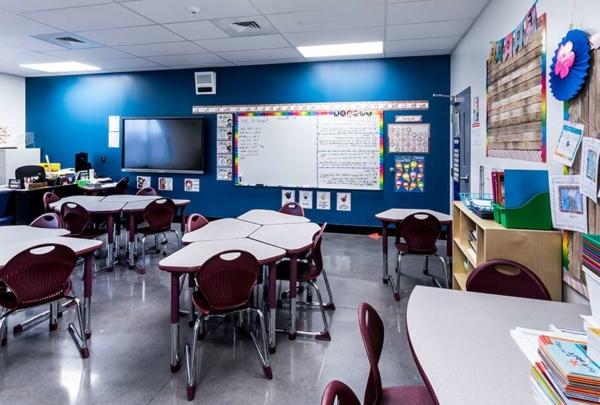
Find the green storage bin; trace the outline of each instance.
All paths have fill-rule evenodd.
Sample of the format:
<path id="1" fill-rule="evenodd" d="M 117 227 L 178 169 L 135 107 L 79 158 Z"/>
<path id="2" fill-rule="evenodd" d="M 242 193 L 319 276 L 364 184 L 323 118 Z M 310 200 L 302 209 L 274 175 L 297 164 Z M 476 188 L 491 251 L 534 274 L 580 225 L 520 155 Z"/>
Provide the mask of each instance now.
<path id="1" fill-rule="evenodd" d="M 531 198 L 529 201 L 519 208 L 507 209 L 494 203 L 494 220 L 505 227 L 511 229 L 522 229 L 549 230 L 553 230 L 550 203 L 550 197 L 549 193 L 540 193 Z"/>

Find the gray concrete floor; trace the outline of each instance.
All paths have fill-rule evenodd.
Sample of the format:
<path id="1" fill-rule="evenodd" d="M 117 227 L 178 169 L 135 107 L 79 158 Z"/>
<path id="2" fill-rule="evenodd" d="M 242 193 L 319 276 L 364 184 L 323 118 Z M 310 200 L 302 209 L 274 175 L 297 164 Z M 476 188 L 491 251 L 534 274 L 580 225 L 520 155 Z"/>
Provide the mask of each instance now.
<path id="1" fill-rule="evenodd" d="M 196 404 L 318 404 L 324 387 L 330 380 L 339 379 L 351 386 L 359 397 L 363 395 L 369 368 L 358 326 L 357 311 L 360 302 L 370 302 L 384 319 L 386 329 L 385 342 L 380 365 L 384 386 L 423 384 L 408 347 L 405 328 L 405 313 L 409 294 L 415 285 L 431 285 L 431 280 L 422 274 L 422 259 L 406 259 L 403 263 L 400 303 L 394 301 L 391 287 L 381 283 L 381 242 L 362 235 L 326 234 L 323 244 L 324 258 L 337 309 L 329 314 L 332 342 L 317 341 L 302 337 L 290 342 L 285 335 L 277 334 L 277 353 L 271 357 L 274 378 L 270 381 L 264 379 L 254 348 L 247 336 L 233 332 L 230 322 L 212 323 L 208 337 L 199 344 L 200 367 L 197 374 Z M 89 360 L 82 360 L 67 331 L 68 323 L 76 320 L 74 310 L 68 310 L 60 321 L 58 331 L 50 332 L 45 322 L 17 336 L 12 335 L 12 326 L 34 312 L 22 313 L 9 319 L 8 345 L 0 350 L 0 404 L 186 404 L 185 369 L 172 375 L 169 365 L 169 276 L 156 268 L 160 255 L 150 254 L 147 258 L 147 274 L 142 276 L 119 264 L 113 273 L 101 273 L 94 278 L 91 353 Z M 320 314 L 315 309 L 308 315 L 301 309 L 299 326 L 309 324 L 321 328 Z M 182 346 L 190 338 L 191 328 L 181 321 Z M 74 277 L 75 292 L 81 296 L 82 287 L 79 269 Z M 431 261 L 430 273 L 442 275 L 440 263 Z M 285 311 L 279 311 L 278 324 L 284 325 L 287 320 Z M 169 244 L 168 251 L 173 251 L 175 245 Z M 395 262 L 390 256 L 390 270 Z M 446 251 L 442 241 L 440 251 Z"/>

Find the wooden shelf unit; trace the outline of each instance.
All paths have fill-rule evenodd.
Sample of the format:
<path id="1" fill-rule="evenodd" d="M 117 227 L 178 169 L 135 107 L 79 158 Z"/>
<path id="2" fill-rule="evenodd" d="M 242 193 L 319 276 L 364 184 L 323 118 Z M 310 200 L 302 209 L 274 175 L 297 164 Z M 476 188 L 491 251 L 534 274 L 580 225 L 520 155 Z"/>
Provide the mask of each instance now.
<path id="1" fill-rule="evenodd" d="M 508 259 L 521 263 L 533 271 L 542 281 L 555 301 L 562 301 L 562 236 L 560 232 L 516 229 L 508 229 L 491 220 L 485 220 L 478 217 L 460 202 L 454 202 L 453 211 L 453 275 L 452 280 L 453 288 L 459 290 L 465 290 L 468 274 L 481 263 L 494 259 Z M 475 232 L 476 236 L 475 250 L 469 242 L 471 232 Z"/>

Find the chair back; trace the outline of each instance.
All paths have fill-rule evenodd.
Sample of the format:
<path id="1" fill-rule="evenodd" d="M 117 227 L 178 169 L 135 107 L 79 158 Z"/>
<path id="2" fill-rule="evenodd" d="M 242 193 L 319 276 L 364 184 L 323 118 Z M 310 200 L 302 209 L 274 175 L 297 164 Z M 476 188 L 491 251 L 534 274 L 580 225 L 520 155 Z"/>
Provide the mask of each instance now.
<path id="1" fill-rule="evenodd" d="M 41 215 L 35 219 L 31 222 L 30 227 L 50 229 L 60 229 L 60 216 L 56 213 L 46 213 Z"/>
<path id="2" fill-rule="evenodd" d="M 302 206 L 295 202 L 288 202 L 283 205 L 279 210 L 280 214 L 281 213 L 298 216 L 304 216 L 304 210 Z"/>
<path id="3" fill-rule="evenodd" d="M 18 167 L 15 171 L 15 178 L 18 180 L 22 180 L 28 177 L 37 177 L 38 181 L 46 181 L 45 169 L 41 166 L 37 165 L 27 165 Z"/>
<path id="4" fill-rule="evenodd" d="M 381 399 L 383 391 L 381 377 L 378 365 L 382 350 L 384 341 L 384 325 L 382 320 L 374 308 L 367 303 L 361 303 L 358 310 L 359 320 L 359 326 L 367 356 L 370 364 L 370 371 L 364 397 L 364 405 L 377 405 Z"/>
<path id="5" fill-rule="evenodd" d="M 435 252 L 437 241 L 441 233 L 441 225 L 438 219 L 432 215 L 424 212 L 419 212 L 407 216 L 398 226 L 397 232 L 399 237 L 402 237 L 405 241 L 409 252 L 420 253 L 424 253 Z"/>
<path id="6" fill-rule="evenodd" d="M 73 236 L 82 235 L 85 229 L 91 221 L 91 214 L 82 206 L 74 202 L 64 202 L 61 207 L 61 221 L 63 228 L 68 229 Z"/>
<path id="7" fill-rule="evenodd" d="M 321 227 L 319 231 L 316 232 L 313 236 L 313 243 L 311 248 L 308 253 L 307 258 L 315 265 L 317 270 L 317 274 L 321 273 L 323 269 L 323 260 L 321 247 L 323 234 L 326 227 L 328 223 L 324 223 Z"/>
<path id="8" fill-rule="evenodd" d="M 62 296 L 69 289 L 69 278 L 74 269 L 76 261 L 76 255 L 72 249 L 63 245 L 55 244 L 42 244 L 27 249 L 14 256 L 0 271 L 0 278 L 13 293 L 17 300 L 17 308 L 36 305 L 52 301 Z"/>
<path id="9" fill-rule="evenodd" d="M 210 222 L 203 216 L 202 215 L 197 213 L 193 213 L 188 217 L 187 224 L 187 232 L 191 232 L 201 228 Z"/>
<path id="10" fill-rule="evenodd" d="M 115 187 L 115 194 L 117 194 L 121 195 L 126 193 L 129 183 L 129 178 L 127 177 L 122 177 L 117 183 Z"/>
<path id="11" fill-rule="evenodd" d="M 321 402 L 321 405 L 360 405 L 360 402 L 356 396 L 352 389 L 342 382 L 337 380 L 332 380 L 334 381 L 329 382 L 325 388 Z"/>
<path id="12" fill-rule="evenodd" d="M 215 255 L 206 261 L 199 271 L 194 275 L 198 289 L 206 299 L 209 306 L 217 310 L 224 311 L 249 305 L 251 293 L 259 274 L 260 266 L 256 258 L 248 252 L 237 250 L 228 250 Z"/>
<path id="13" fill-rule="evenodd" d="M 173 201 L 167 198 L 160 198 L 155 200 L 154 200 L 147 205 L 142 214 L 143 219 L 148 225 L 150 230 L 154 231 L 169 230 L 176 212 L 176 207 Z"/>
<path id="14" fill-rule="evenodd" d="M 141 189 L 136 192 L 136 195 L 141 196 L 158 196 L 158 194 L 154 188 L 150 187 L 146 187 Z"/>
<path id="15" fill-rule="evenodd" d="M 51 212 L 50 204 L 59 201 L 60 197 L 59 196 L 52 192 L 45 192 L 43 196 L 43 205 L 46 212 Z"/>
<path id="16" fill-rule="evenodd" d="M 466 290 L 468 291 L 501 295 L 544 300 L 551 300 L 551 296 L 541 280 L 531 270 L 519 263 L 510 260 L 500 259 L 496 259 L 481 264 L 469 274 L 466 284 Z"/>

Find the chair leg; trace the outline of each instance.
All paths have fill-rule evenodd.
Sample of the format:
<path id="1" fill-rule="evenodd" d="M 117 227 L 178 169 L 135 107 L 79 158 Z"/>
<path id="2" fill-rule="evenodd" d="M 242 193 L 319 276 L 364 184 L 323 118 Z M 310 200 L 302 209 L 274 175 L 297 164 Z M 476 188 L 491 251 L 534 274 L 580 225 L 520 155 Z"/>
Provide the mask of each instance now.
<path id="1" fill-rule="evenodd" d="M 161 248 L 159 246 L 159 238 L 158 240 L 159 235 L 157 234 L 155 235 L 154 236 L 154 248 L 157 253 L 160 252 L 161 252 Z"/>
<path id="2" fill-rule="evenodd" d="M 141 239 L 141 248 L 142 256 L 141 263 L 142 261 L 141 267 L 144 268 L 145 268 L 145 246 L 146 236 L 143 236 Z"/>
<path id="3" fill-rule="evenodd" d="M 308 286 L 312 287 L 317 297 L 318 302 L 324 326 L 324 331 L 314 337 L 318 340 L 329 341 L 331 340 L 327 318 L 326 316 L 321 294 L 319 288 L 313 281 L 307 283 Z"/>
<path id="4" fill-rule="evenodd" d="M 7 342 L 8 316 L 8 314 L 4 314 L 0 312 L 0 316 L 2 316 L 0 319 L 0 346 L 6 346 Z"/>
<path id="5" fill-rule="evenodd" d="M 195 307 L 193 303 L 193 295 L 195 291 L 195 283 L 194 279 L 193 274 L 188 274 L 188 297 L 190 305 L 190 308 L 188 314 L 188 320 L 189 326 L 190 326 L 194 325 L 195 317 L 196 317 L 195 312 Z"/>
<path id="6" fill-rule="evenodd" d="M 329 301 L 324 307 L 329 310 L 335 310 L 335 306 L 334 302 L 331 288 L 328 279 L 326 271 L 323 268 L 322 273 L 323 277 L 327 291 L 329 299 Z"/>
<path id="7" fill-rule="evenodd" d="M 400 287 L 401 266 L 401 262 L 403 257 L 402 253 L 398 255 L 397 266 L 397 271 L 396 286 L 392 285 L 394 289 L 394 297 L 396 301 L 400 301 L 399 287 Z"/>
<path id="8" fill-rule="evenodd" d="M 266 378 L 270 380 L 273 378 L 272 369 L 270 365 L 267 336 L 264 316 L 261 310 L 253 308 L 247 310 L 248 313 L 253 312 L 258 315 L 262 344 L 262 351 L 259 347 L 256 337 L 253 332 L 250 332 L 254 345 L 256 349 L 263 368 L 263 372 Z"/>
<path id="9" fill-rule="evenodd" d="M 87 359 L 89 356 L 89 349 L 88 349 L 85 337 L 85 326 L 83 318 L 83 310 L 79 299 L 74 297 L 73 298 L 74 303 L 75 301 L 79 327 L 78 326 L 78 331 L 72 322 L 69 324 L 68 329 L 69 332 L 79 350 L 80 354 L 83 359 Z"/>
<path id="10" fill-rule="evenodd" d="M 186 360 L 186 370 L 187 392 L 187 398 L 190 402 L 194 399 L 195 393 L 196 362 L 196 343 L 198 334 L 203 317 L 199 316 L 194 326 L 192 338 L 191 351 L 190 350 L 190 345 L 186 344 L 185 348 Z"/>
<path id="11" fill-rule="evenodd" d="M 450 281 L 451 283 L 451 279 L 449 273 L 448 275 L 447 267 L 446 263 L 443 257 L 439 256 L 435 256 L 439 258 L 442 263 L 443 270 L 444 272 L 444 276 L 446 284 L 446 288 L 451 288 Z"/>
<path id="12" fill-rule="evenodd" d="M 49 331 L 53 331 L 57 330 L 58 326 L 58 301 L 53 301 L 55 302 L 50 303 L 50 308 L 49 327 Z"/>

